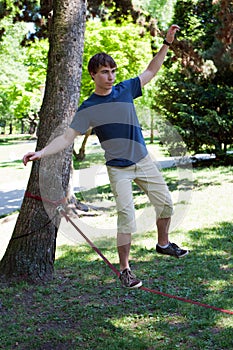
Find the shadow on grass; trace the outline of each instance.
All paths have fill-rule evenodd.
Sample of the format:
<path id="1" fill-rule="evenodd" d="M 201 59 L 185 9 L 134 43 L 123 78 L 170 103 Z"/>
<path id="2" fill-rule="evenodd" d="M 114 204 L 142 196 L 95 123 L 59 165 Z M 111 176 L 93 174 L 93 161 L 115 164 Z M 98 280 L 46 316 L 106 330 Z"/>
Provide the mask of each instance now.
<path id="1" fill-rule="evenodd" d="M 212 186 L 219 186 L 223 184 L 224 182 L 227 183 L 231 183 L 233 182 L 232 177 L 233 167 L 230 166 L 226 167 L 221 166 L 214 168 L 212 167 L 204 169 L 195 169 L 195 177 L 196 177 L 193 183 L 195 189 L 199 191 L 207 187 Z"/>
<path id="2" fill-rule="evenodd" d="M 232 167 L 225 168 L 219 166 L 217 175 L 212 174 L 211 169 L 207 169 L 208 176 L 205 177 L 205 173 L 199 170 L 195 170 L 195 179 L 183 178 L 179 180 L 176 169 L 163 170 L 163 175 L 168 186 L 171 192 L 178 191 L 189 191 L 194 189 L 199 191 L 207 187 L 211 186 L 215 186 L 222 185 L 223 180 L 228 183 L 232 182 Z M 112 192 L 111 191 L 110 184 L 99 186 L 87 191 L 83 191 L 76 194 L 77 198 L 81 201 L 85 200 L 91 203 L 97 200 L 102 201 L 105 199 L 112 200 L 114 201 Z M 133 181 L 132 185 L 132 189 L 134 198 L 140 197 L 144 193 Z M 143 208 L 148 205 L 149 202 L 146 196 L 139 205 L 137 202 L 137 209 Z"/>
<path id="3" fill-rule="evenodd" d="M 211 167 L 193 169 L 193 177 L 189 173 L 189 178 L 179 178 L 179 171 L 177 168 L 171 169 L 163 169 L 162 173 L 167 184 L 171 192 L 181 189 L 185 191 L 189 190 L 192 188 L 197 190 L 201 190 L 207 187 L 212 186 L 217 186 L 222 185 L 223 182 L 231 183 L 233 182 L 232 177 L 233 167 L 230 166 L 226 167 L 220 166 L 215 168 Z"/>
<path id="4" fill-rule="evenodd" d="M 91 317 L 95 319 L 95 323 L 105 334 L 107 339 L 111 334 L 111 339 L 106 340 L 105 346 L 113 342 L 117 345 L 113 349 L 144 349 L 166 349 L 165 345 L 160 344 L 161 339 L 167 339 L 167 343 L 174 348 L 177 344 L 177 339 L 171 339 L 171 329 L 178 330 L 183 334 L 183 349 L 199 349 L 197 336 L 204 340 L 204 335 L 209 327 L 209 338 L 214 344 L 213 349 L 226 348 L 233 344 L 231 339 L 223 339 L 225 335 L 229 334 L 232 330 L 231 326 L 216 329 L 217 320 L 224 317 L 221 313 L 211 310 L 165 298 L 138 290 L 134 291 L 129 291 L 120 287 L 119 282 L 112 272 L 90 248 L 83 252 L 83 248 L 64 248 L 64 255 L 56 261 L 57 274 L 65 274 L 62 278 L 67 278 L 70 283 L 76 286 L 76 291 L 79 296 L 80 304 L 85 307 L 83 317 Z M 225 309 L 230 309 L 232 305 L 232 262 L 231 258 L 232 246 L 232 233 L 233 225 L 229 223 L 222 223 L 217 227 L 207 228 L 201 231 L 190 231 L 189 234 L 192 241 L 192 252 L 184 259 L 180 260 L 156 255 L 154 250 L 149 250 L 139 246 L 132 246 L 132 259 L 131 264 L 138 277 L 142 278 L 145 286 L 171 294 L 176 295 Z M 116 259 L 116 249 L 110 244 L 102 252 L 105 256 Z M 144 329 L 145 335 L 138 337 L 133 335 L 133 329 L 138 323 Z M 151 326 L 154 334 L 150 340 L 146 335 Z M 152 339 L 159 342 L 157 347 L 152 347 Z M 127 338 L 123 330 L 129 328 Z M 166 315 L 167 319 L 160 322 L 162 316 Z M 88 322 L 82 321 L 88 329 Z M 202 344 L 200 348 L 210 349 Z"/>
<path id="5" fill-rule="evenodd" d="M 230 308 L 232 303 L 231 296 L 231 283 L 233 267 L 232 262 L 232 241 L 233 223 L 222 223 L 215 227 L 192 231 L 188 233 L 192 242 L 192 247 L 191 252 L 185 259 L 175 259 L 165 256 L 160 256 L 155 253 L 155 249 L 149 249 L 136 245 L 132 245 L 131 252 L 132 259 L 131 264 L 149 288 L 160 288 L 158 290 L 176 293 L 178 292 L 180 296 L 200 299 L 205 296 L 212 298 L 212 301 L 217 307 L 219 302 Z M 57 268 L 69 265 L 81 272 L 83 281 L 90 279 L 90 267 L 94 268 L 92 260 L 100 260 L 100 266 L 104 266 L 99 256 L 87 246 L 87 252 L 80 252 L 79 247 L 75 248 L 62 248 L 65 254 L 56 261 Z M 112 240 L 107 241 L 100 240 L 95 242 L 95 245 L 108 248 L 102 248 L 102 253 L 107 256 L 113 256 L 116 262 L 117 256 L 116 249 Z M 103 275 L 96 271 L 92 270 L 95 276 L 100 276 L 103 280 L 100 284 L 107 278 L 111 278 L 112 271 L 107 269 Z M 215 292 L 219 293 L 219 290 L 222 294 L 216 296 Z M 79 256 L 84 256 L 81 260 Z M 211 291 L 213 294 L 213 299 L 211 296 Z M 108 277 L 105 273 L 108 272 Z"/>
<path id="6" fill-rule="evenodd" d="M 215 350 L 232 348 L 232 316 L 140 290 L 129 290 L 122 288 L 118 279 L 104 262 L 88 245 L 83 244 L 75 247 L 64 246 L 59 248 L 60 255 L 55 264 L 56 272 L 54 280 L 44 285 L 34 286 L 25 284 L 2 287 L 0 291 L 0 324 L 1 344 L 4 349 L 13 349 L 28 350 L 32 348 L 44 350 L 90 349 L 133 350 L 163 350 L 179 348 L 183 350 L 200 349 Z M 170 257 L 157 255 L 154 249 L 147 250 L 143 245 L 132 245 L 131 264 L 138 277 L 143 279 L 144 286 L 225 309 L 232 308 L 231 272 L 232 266 L 231 254 L 232 244 L 232 223 L 225 222 L 214 227 L 188 232 L 193 251 L 183 259 L 174 259 Z M 116 250 L 111 239 L 106 247 L 101 252 L 118 267 Z"/>
<path id="7" fill-rule="evenodd" d="M 111 190 L 110 184 L 99 186 L 97 187 L 89 190 L 76 193 L 76 198 L 80 201 L 85 201 L 89 203 L 99 202 L 100 204 L 98 205 L 96 204 L 93 208 L 95 210 L 102 210 L 111 212 L 115 212 L 116 210 L 116 206 L 113 194 Z M 144 193 L 134 182 L 132 185 L 132 189 L 133 195 L 136 200 L 135 201 L 135 209 L 142 209 L 150 205 L 150 203 L 147 196 L 141 197 L 145 194 Z M 106 207 L 101 206 L 101 201 L 102 202 L 104 202 L 105 201 L 109 201 L 109 203 Z M 138 202 L 137 204 L 137 196 L 138 198 L 142 197 L 139 204 Z M 91 206 L 89 207 L 92 208 Z"/>
<path id="8" fill-rule="evenodd" d="M 24 189 L 14 189 L 16 190 L 8 191 L 0 191 L 0 218 L 1 218 L 20 209 L 20 208 L 23 198 L 25 191 Z"/>
<path id="9" fill-rule="evenodd" d="M 4 168 L 15 167 L 19 165 L 20 170 L 22 168 L 23 168 L 22 160 L 20 159 L 21 160 L 16 160 L 8 162 L 1 162 L 1 168 Z"/>

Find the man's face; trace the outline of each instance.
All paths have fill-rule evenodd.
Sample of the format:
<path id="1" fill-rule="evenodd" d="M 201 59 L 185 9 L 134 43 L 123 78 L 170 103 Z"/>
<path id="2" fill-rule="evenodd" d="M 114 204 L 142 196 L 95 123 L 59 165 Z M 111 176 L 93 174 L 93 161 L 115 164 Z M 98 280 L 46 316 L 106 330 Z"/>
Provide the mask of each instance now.
<path id="1" fill-rule="evenodd" d="M 91 73 L 91 75 L 95 83 L 96 87 L 96 91 L 102 91 L 104 92 L 111 91 L 113 85 L 115 81 L 116 75 L 116 67 L 112 68 L 108 66 L 101 66 L 96 73 Z"/>

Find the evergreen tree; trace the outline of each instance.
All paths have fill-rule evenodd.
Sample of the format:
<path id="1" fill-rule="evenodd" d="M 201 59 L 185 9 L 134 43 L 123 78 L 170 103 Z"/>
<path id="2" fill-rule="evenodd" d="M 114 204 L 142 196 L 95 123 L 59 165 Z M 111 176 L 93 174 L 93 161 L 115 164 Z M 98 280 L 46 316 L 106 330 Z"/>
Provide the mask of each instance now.
<path id="1" fill-rule="evenodd" d="M 166 61 L 165 79 L 159 81 L 160 87 L 156 101 L 158 110 L 179 132 L 188 148 L 192 152 L 202 152 L 206 150 L 218 154 L 226 152 L 228 146 L 233 144 L 233 121 L 232 117 L 233 103 L 233 89 L 232 85 L 233 77 L 232 61 L 233 55 L 233 48 L 231 31 L 233 10 L 231 1 L 194 1 L 190 0 L 182 1 L 178 0 L 175 7 L 174 21 L 178 23 L 182 28 L 179 38 L 172 47 L 175 55 Z M 170 148 L 175 152 L 171 137 L 167 140 Z M 177 146 L 177 153 L 180 153 L 180 146 Z"/>

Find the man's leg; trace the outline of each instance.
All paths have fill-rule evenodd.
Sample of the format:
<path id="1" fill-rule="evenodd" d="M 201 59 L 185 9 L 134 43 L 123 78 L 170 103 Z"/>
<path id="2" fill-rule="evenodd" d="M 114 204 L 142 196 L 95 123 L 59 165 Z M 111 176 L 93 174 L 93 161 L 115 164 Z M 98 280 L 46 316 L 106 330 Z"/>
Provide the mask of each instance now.
<path id="1" fill-rule="evenodd" d="M 131 272 L 129 264 L 129 258 L 131 243 L 131 234 L 119 233 L 117 235 L 117 246 L 119 258 L 120 268 L 121 273 L 120 275 L 120 279 L 122 283 L 123 286 L 129 288 L 138 288 L 142 286 L 142 284 L 141 280 L 137 279 L 135 275 Z"/>
<path id="2" fill-rule="evenodd" d="M 157 221 L 158 239 L 158 243 L 156 246 L 156 251 L 161 254 L 169 255 L 174 256 L 178 258 L 182 257 L 188 254 L 188 250 L 180 248 L 174 243 L 169 243 L 169 229 L 171 218 L 173 211 L 173 206 L 171 196 L 168 187 L 165 182 L 157 166 L 151 161 L 150 157 L 147 157 L 141 161 L 137 165 L 138 170 L 137 172 L 135 181 L 144 191 L 148 196 L 156 211 Z"/>
<path id="3" fill-rule="evenodd" d="M 168 239 L 169 233 L 169 228 L 171 220 L 171 218 L 158 218 L 156 225 L 157 223 L 158 239 L 158 244 L 161 246 L 166 246 L 169 242 L 169 237 Z"/>
<path id="4" fill-rule="evenodd" d="M 117 246 L 119 258 L 120 270 L 122 271 L 126 269 L 129 269 L 129 258 L 131 243 L 131 234 L 124 234 L 118 233 L 117 236 Z"/>
<path id="5" fill-rule="evenodd" d="M 175 256 L 175 257 L 180 258 L 186 256 L 189 252 L 189 251 L 178 247 L 175 243 L 170 243 L 169 238 L 169 229 L 171 218 L 159 218 L 157 221 L 158 239 L 158 243 L 156 246 L 156 251 L 161 254 Z"/>
<path id="6" fill-rule="evenodd" d="M 121 282 L 124 287 L 131 288 L 139 288 L 143 283 L 131 272 L 129 264 L 129 258 L 131 243 L 131 232 L 136 231 L 135 215 L 133 198 L 132 191 L 132 177 L 134 174 L 134 167 L 132 166 L 125 169 L 124 168 L 120 169 L 112 167 L 107 167 L 112 191 L 114 195 L 116 201 L 117 213 L 118 217 L 117 222 L 117 248 L 119 257 L 120 271 L 121 271 L 120 278 Z"/>

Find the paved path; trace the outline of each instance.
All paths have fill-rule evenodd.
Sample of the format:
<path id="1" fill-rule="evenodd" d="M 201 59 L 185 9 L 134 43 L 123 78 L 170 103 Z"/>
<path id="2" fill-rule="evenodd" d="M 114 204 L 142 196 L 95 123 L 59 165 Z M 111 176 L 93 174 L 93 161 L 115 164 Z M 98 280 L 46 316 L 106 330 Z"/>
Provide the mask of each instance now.
<path id="1" fill-rule="evenodd" d="M 7 173 L 5 180 L 2 174 L 1 174 L 0 193 L 0 217 L 11 213 L 18 210 L 21 206 L 27 184 L 30 174 L 30 169 L 23 168 L 21 171 L 21 175 L 24 175 L 24 177 L 15 181 L 9 183 L 7 180 Z M 81 170 L 75 170 L 73 178 L 73 186 L 75 192 L 87 190 L 94 188 L 98 186 L 104 185 L 109 183 L 106 167 L 103 165 L 97 165 L 95 166 Z M 159 160 L 159 162 L 161 167 L 170 167 L 175 165 L 175 159 L 169 158 Z M 2 168 L 0 172 L 3 173 L 3 169 Z M 17 180 L 17 174 L 16 177 Z"/>
<path id="2" fill-rule="evenodd" d="M 13 212 L 19 209 L 21 205 L 25 189 L 30 175 L 31 165 L 24 167 L 21 161 L 23 155 L 27 150 L 34 149 L 37 141 L 31 141 L 23 142 L 14 142 L 14 144 L 6 145 L 1 145 L 0 160 L 0 216 L 8 214 Z"/>
<path id="3" fill-rule="evenodd" d="M 31 168 L 31 162 L 25 168 L 21 161 L 22 155 L 26 153 L 29 150 L 33 150 L 36 144 L 35 140 L 24 142 L 16 142 L 13 144 L 8 146 L 1 146 L 0 161 L 0 206 L 0 217 L 14 212 L 20 209 L 30 174 Z M 89 168 L 80 170 L 74 170 L 73 185 L 75 192 L 87 190 L 102 185 L 108 184 L 109 182 L 105 165 L 96 165 Z M 179 157 L 165 157 L 161 158 L 156 155 L 160 167 L 163 168 L 175 167 Z M 211 157 L 208 155 L 199 155 L 203 159 Z M 17 162 L 17 166 L 12 166 L 12 162 Z M 148 148 L 150 152 L 149 146 Z"/>

